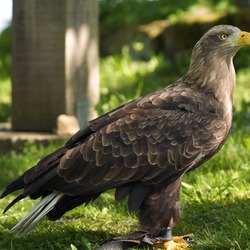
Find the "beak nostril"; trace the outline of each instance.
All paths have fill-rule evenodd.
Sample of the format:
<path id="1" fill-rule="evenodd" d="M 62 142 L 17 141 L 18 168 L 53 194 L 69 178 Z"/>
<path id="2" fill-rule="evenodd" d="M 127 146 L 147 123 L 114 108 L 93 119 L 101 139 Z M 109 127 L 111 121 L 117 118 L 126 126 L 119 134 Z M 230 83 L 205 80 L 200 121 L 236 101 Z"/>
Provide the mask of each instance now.
<path id="1" fill-rule="evenodd" d="M 244 37 L 245 35 L 244 34 L 240 37 Z"/>

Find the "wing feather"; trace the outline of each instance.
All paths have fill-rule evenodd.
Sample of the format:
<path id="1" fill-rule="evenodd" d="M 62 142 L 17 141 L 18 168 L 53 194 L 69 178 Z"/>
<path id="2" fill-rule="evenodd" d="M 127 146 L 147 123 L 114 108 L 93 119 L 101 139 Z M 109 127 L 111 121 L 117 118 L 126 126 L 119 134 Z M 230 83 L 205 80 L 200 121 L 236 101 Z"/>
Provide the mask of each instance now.
<path id="1" fill-rule="evenodd" d="M 218 145 L 222 142 L 217 141 L 216 131 L 210 129 L 212 123 L 216 123 L 218 130 L 225 134 L 227 129 L 222 121 L 210 115 L 209 113 L 207 117 L 198 113 L 183 110 L 183 104 L 181 105 L 182 109 L 167 110 L 151 105 L 150 109 L 146 110 L 137 106 L 136 110 L 130 110 L 127 106 L 125 115 L 98 131 L 86 141 L 81 146 L 87 150 L 81 150 L 82 158 L 78 156 L 78 159 L 91 159 L 94 164 L 91 164 L 91 173 L 96 172 L 97 177 L 91 180 L 93 174 L 83 175 L 82 174 L 91 162 L 81 160 L 82 170 L 76 171 L 81 178 L 81 183 L 95 183 L 95 185 L 105 180 L 108 187 L 119 186 L 120 181 L 137 181 L 141 179 L 147 183 L 151 181 L 155 183 L 158 177 L 163 173 L 166 179 L 192 166 L 193 162 L 197 163 L 211 153 L 212 149 L 217 150 Z M 73 162 L 67 164 L 67 159 L 65 163 L 70 168 L 75 165 Z M 64 172 L 63 177 L 68 180 L 67 172 Z M 164 103 L 162 97 L 159 103 Z M 116 169 L 115 173 L 111 172 Z M 161 176 L 158 180 L 162 180 Z M 83 146 L 86 143 L 87 147 Z"/>
<path id="2" fill-rule="evenodd" d="M 106 189 L 119 187 L 123 185 L 140 185 L 140 191 L 134 195 L 128 190 L 131 202 L 130 210 L 134 210 L 141 201 L 132 205 L 141 193 L 146 192 L 148 186 L 178 177 L 206 160 L 216 153 L 224 141 L 229 130 L 219 112 L 210 114 L 207 110 L 212 110 L 205 105 L 214 105 L 210 99 L 204 104 L 207 96 L 202 96 L 185 93 L 185 97 L 173 89 L 164 90 L 138 99 L 120 107 L 92 121 L 84 128 L 75 134 L 62 148 L 41 160 L 37 165 L 24 174 L 25 189 L 24 194 L 35 197 L 49 191 L 65 193 L 70 196 L 85 196 L 89 198 L 81 200 L 91 201 L 91 196 L 96 197 Z"/>

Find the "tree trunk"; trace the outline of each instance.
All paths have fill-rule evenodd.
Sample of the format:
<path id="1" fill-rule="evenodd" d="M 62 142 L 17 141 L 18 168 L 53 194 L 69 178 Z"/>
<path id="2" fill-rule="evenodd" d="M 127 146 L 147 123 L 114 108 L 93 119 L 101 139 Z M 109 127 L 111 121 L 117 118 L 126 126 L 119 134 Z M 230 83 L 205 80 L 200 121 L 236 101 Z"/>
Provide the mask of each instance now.
<path id="1" fill-rule="evenodd" d="M 98 5 L 97 0 L 25 0 L 21 1 L 17 0 L 13 0 L 12 48 L 12 124 L 13 130 L 22 131 L 51 131 L 55 129 L 57 117 L 61 114 L 74 115 L 78 118 L 82 125 L 89 119 L 94 117 L 94 107 L 98 101 L 99 93 L 98 37 Z"/>

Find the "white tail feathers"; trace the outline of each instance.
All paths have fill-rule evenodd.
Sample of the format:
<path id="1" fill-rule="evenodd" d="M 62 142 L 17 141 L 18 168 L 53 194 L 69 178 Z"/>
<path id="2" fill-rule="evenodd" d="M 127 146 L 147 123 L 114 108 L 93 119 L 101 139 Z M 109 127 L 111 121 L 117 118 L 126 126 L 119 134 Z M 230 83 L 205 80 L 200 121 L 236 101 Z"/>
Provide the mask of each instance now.
<path id="1" fill-rule="evenodd" d="M 31 210 L 11 229 L 11 232 L 16 234 L 17 235 L 24 235 L 31 231 L 40 220 L 53 209 L 56 204 L 63 195 L 64 194 L 58 193 L 51 193 L 51 194 L 45 197 Z"/>

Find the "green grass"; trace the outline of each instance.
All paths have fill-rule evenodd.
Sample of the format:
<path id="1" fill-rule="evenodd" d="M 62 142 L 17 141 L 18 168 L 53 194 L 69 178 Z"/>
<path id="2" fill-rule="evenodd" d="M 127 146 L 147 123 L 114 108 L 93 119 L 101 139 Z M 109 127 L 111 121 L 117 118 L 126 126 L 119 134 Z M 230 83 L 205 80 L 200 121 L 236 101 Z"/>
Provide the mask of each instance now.
<path id="1" fill-rule="evenodd" d="M 188 50 L 177 56 L 175 62 L 165 58 L 161 55 L 152 55 L 149 60 L 145 61 L 138 59 L 137 61 L 131 57 L 128 47 L 124 46 L 121 55 L 112 55 L 101 59 L 100 68 L 100 81 L 101 85 L 100 92 L 101 92 L 100 101 L 97 107 L 97 111 L 102 114 L 128 101 L 139 97 L 140 96 L 163 88 L 177 80 L 179 76 L 183 75 L 187 69 L 189 64 L 190 51 Z"/>
<path id="2" fill-rule="evenodd" d="M 226 144 L 218 154 L 210 161 L 201 167 L 185 176 L 181 194 L 182 208 L 182 220 L 174 230 L 175 235 L 190 233 L 194 233 L 197 244 L 193 249 L 250 249 L 249 239 L 250 235 L 250 157 L 249 153 L 250 147 L 250 138 L 245 136 L 242 132 L 236 131 L 231 134 Z M 27 237 L 14 237 L 8 230 L 37 202 L 26 199 L 13 206 L 6 214 L 0 216 L 0 249 L 70 249 L 72 244 L 79 249 L 93 249 L 98 243 L 118 235 L 124 234 L 137 229 L 137 221 L 136 214 L 130 215 L 127 210 L 126 202 L 115 202 L 113 198 L 113 189 L 87 206 L 81 206 L 67 213 L 61 220 L 54 222 L 43 219 Z M 28 168 L 36 163 L 39 158 L 55 149 L 59 145 L 53 145 L 47 148 L 36 146 L 32 144 L 26 146 L 24 152 L 18 154 L 12 153 L 0 157 L 1 173 L 5 178 L 1 178 L 0 191 L 11 181 Z M 11 195 L 1 201 L 1 211 L 15 196 Z"/>
<path id="3" fill-rule="evenodd" d="M 10 78 L 6 78 L 2 79 L 0 77 L 0 122 L 5 122 L 9 120 L 11 105 L 11 87 Z"/>

